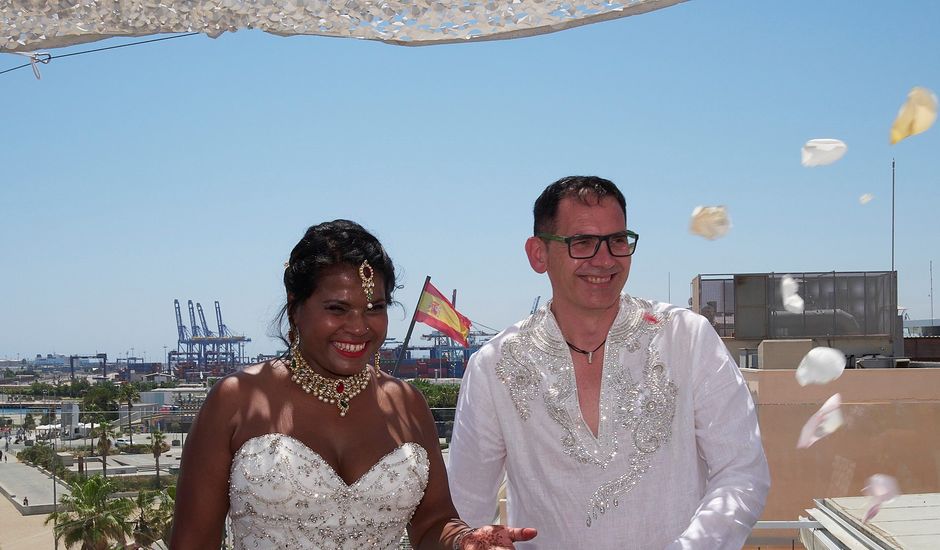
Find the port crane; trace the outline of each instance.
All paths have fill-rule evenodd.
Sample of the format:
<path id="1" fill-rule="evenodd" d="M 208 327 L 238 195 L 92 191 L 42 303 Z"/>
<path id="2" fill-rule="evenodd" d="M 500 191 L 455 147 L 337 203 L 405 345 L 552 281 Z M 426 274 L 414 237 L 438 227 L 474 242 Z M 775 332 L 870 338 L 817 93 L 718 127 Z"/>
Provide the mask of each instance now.
<path id="1" fill-rule="evenodd" d="M 207 370 L 211 375 L 220 375 L 232 370 L 237 365 L 246 363 L 247 359 L 244 352 L 244 345 L 252 340 L 244 335 L 235 334 L 224 324 L 219 300 L 214 302 L 218 332 L 210 329 L 201 303 L 187 300 L 189 319 L 188 327 L 184 322 L 179 299 L 173 299 L 177 326 L 178 340 L 177 350 L 169 352 L 168 358 L 171 368 L 175 368 L 179 376 L 185 378 L 195 374 L 202 378 Z"/>

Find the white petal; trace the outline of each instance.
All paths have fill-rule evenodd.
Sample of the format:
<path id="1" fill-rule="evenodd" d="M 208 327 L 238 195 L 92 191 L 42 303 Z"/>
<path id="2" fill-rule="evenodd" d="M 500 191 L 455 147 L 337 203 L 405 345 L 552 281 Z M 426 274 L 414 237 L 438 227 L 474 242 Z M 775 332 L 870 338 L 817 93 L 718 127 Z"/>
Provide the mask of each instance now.
<path id="1" fill-rule="evenodd" d="M 846 362 L 845 355 L 839 350 L 832 348 L 820 346 L 812 349 L 805 355 L 797 368 L 795 376 L 799 384 L 803 386 L 810 384 L 825 384 L 840 377 L 844 370 Z"/>
<path id="2" fill-rule="evenodd" d="M 915 87 L 909 92 L 907 100 L 901 107 L 893 123 L 890 133 L 890 143 L 895 144 L 906 138 L 923 132 L 930 128 L 936 119 L 938 102 L 936 95 L 929 89 L 921 87 Z"/>
<path id="3" fill-rule="evenodd" d="M 880 509 L 881 505 L 888 503 L 896 498 L 900 493 L 896 479 L 890 476 L 883 474 L 875 474 L 869 478 L 866 486 L 862 493 L 870 497 L 869 503 L 869 507 L 863 520 L 866 523 L 876 515 Z"/>
<path id="4" fill-rule="evenodd" d="M 713 240 L 722 237 L 727 234 L 731 227 L 731 221 L 728 215 L 727 210 L 724 206 L 700 206 L 695 208 L 692 214 L 690 224 L 690 232 L 708 239 Z"/>
<path id="5" fill-rule="evenodd" d="M 847 150 L 846 144 L 840 140 L 834 139 L 812 139 L 805 143 L 801 151 L 801 164 L 805 167 L 810 167 L 821 166 L 831 164 L 842 158 Z"/>
<path id="6" fill-rule="evenodd" d="M 783 299 L 783 305 L 785 310 L 791 313 L 799 314 L 804 312 L 804 301 L 799 295 L 795 294 Z"/>
<path id="7" fill-rule="evenodd" d="M 874 197 L 873 195 L 869 193 L 865 193 L 859 197 L 859 203 L 863 205 L 864 205 L 871 201 Z"/>
<path id="8" fill-rule="evenodd" d="M 799 286 L 799 283 L 792 277 L 786 274 L 781 280 L 780 286 L 781 292 L 781 297 L 784 299 L 790 296 L 797 294 Z"/>
<path id="9" fill-rule="evenodd" d="M 829 435 L 842 426 L 844 422 L 840 407 L 841 405 L 841 398 L 840 394 L 836 393 L 827 400 L 822 406 L 806 423 L 802 429 L 797 448 L 807 448 L 819 440 Z"/>

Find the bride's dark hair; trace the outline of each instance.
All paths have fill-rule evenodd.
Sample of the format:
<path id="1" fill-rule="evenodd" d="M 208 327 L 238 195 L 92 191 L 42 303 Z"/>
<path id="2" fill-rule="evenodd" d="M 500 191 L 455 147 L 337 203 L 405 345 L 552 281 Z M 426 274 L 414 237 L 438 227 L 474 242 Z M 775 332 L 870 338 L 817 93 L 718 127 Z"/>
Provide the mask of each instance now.
<path id="1" fill-rule="evenodd" d="M 343 264 L 358 268 L 364 261 L 368 261 L 375 271 L 381 274 L 384 280 L 386 303 L 393 304 L 393 293 L 396 288 L 395 268 L 392 261 L 377 238 L 357 223 L 342 218 L 309 227 L 302 238 L 293 248 L 283 278 L 287 299 L 274 321 L 277 334 L 289 347 L 290 343 L 285 327 L 289 330 L 294 312 L 316 289 L 324 271 L 334 266 Z"/>

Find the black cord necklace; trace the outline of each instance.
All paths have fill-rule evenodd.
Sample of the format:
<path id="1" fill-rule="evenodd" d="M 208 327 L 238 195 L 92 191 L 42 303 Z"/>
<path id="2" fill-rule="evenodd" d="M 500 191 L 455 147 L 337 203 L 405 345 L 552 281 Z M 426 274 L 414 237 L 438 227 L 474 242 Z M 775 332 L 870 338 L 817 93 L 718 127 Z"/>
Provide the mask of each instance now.
<path id="1" fill-rule="evenodd" d="M 568 345 L 570 349 L 578 353 L 582 354 L 587 355 L 589 364 L 592 364 L 593 354 L 597 351 L 606 343 L 606 339 L 597 346 L 597 347 L 590 351 L 584 350 L 572 344 L 566 340 L 566 344 Z"/>

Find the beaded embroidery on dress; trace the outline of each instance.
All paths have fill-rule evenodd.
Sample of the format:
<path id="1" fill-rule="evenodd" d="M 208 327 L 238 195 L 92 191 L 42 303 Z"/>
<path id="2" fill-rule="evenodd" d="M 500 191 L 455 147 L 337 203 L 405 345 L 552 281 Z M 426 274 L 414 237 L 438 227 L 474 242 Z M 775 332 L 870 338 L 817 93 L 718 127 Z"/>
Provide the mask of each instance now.
<path id="1" fill-rule="evenodd" d="M 423 495 L 428 481 L 429 465 L 426 450 L 416 443 L 405 443 L 383 457 L 357 481 L 349 486 L 320 455 L 299 441 L 285 434 L 273 433 L 249 439 L 236 453 L 233 460 L 229 485 L 230 512 L 235 550 L 263 548 L 319 548 L 326 549 L 395 548 Z"/>

